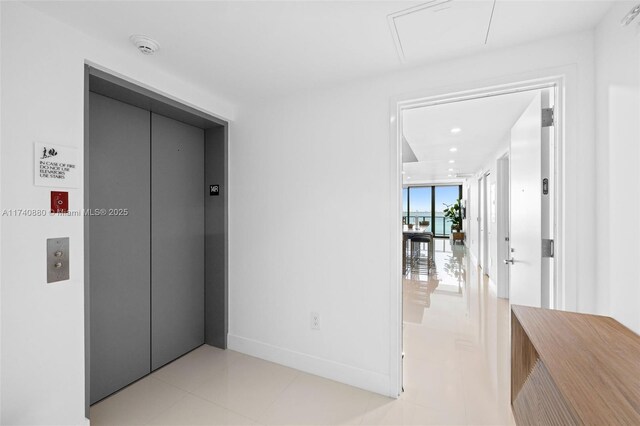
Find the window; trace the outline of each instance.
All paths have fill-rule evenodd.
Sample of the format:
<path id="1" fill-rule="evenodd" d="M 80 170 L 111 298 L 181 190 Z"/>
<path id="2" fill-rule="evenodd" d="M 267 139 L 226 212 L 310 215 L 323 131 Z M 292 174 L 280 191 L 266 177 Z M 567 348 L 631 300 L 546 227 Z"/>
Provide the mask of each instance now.
<path id="1" fill-rule="evenodd" d="M 409 190 L 409 213 L 407 223 L 411 223 L 417 228 L 427 228 L 430 232 L 432 225 L 432 187 L 410 187 Z"/>
<path id="2" fill-rule="evenodd" d="M 408 188 L 403 188 L 402 192 L 402 196 L 403 216 L 403 224 L 407 224 L 408 212 Z"/>
<path id="3" fill-rule="evenodd" d="M 435 235 L 449 235 L 451 232 L 451 222 L 444 217 L 444 209 L 453 204 L 461 197 L 461 186 L 438 186 L 433 189 L 435 189 Z"/>
<path id="4" fill-rule="evenodd" d="M 446 207 L 454 203 L 457 199 L 462 198 L 462 185 L 444 185 L 442 186 L 414 186 L 403 189 L 403 214 L 404 222 L 408 224 L 412 224 L 416 227 L 425 228 L 429 231 L 433 232 L 435 236 L 448 237 L 451 232 L 451 222 L 446 219 L 443 212 Z M 425 226 L 427 220 L 429 224 Z"/>

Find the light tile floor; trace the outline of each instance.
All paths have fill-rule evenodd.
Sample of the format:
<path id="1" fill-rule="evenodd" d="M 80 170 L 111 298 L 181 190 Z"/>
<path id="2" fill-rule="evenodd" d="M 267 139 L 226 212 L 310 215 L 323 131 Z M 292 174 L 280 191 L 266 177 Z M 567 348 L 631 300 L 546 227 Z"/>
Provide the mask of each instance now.
<path id="1" fill-rule="evenodd" d="M 497 298 L 495 290 L 480 270 L 472 265 L 464 247 L 452 247 L 447 240 L 437 240 L 435 256 L 436 268 L 429 273 L 422 268 L 404 278 L 404 394 L 395 400 L 232 351 L 203 346 L 91 407 L 91 424 L 96 425 L 341 425 L 481 425 L 514 425 L 509 406 L 509 364 L 508 302 Z"/>

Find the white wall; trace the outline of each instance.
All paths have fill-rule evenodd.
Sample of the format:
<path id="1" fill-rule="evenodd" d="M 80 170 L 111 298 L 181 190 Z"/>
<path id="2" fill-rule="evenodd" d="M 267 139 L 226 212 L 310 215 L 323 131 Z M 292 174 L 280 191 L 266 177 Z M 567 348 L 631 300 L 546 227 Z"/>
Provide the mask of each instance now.
<path id="1" fill-rule="evenodd" d="M 505 138 L 487 163 L 484 169 L 490 171 L 487 187 L 488 207 L 487 211 L 490 236 L 489 241 L 489 255 L 490 259 L 489 270 L 489 274 L 493 282 L 497 284 L 497 275 L 498 255 L 498 211 L 495 212 L 495 223 L 491 218 L 491 185 L 495 185 L 495 194 L 496 200 L 499 195 L 497 181 L 498 171 L 497 173 L 498 163 L 498 159 L 504 156 L 509 150 L 510 138 Z M 494 208 L 497 208 L 497 204 Z"/>
<path id="2" fill-rule="evenodd" d="M 392 165 L 390 159 L 397 155 L 395 142 L 390 142 L 390 98 L 408 99 L 415 92 L 430 94 L 559 74 L 558 67 L 566 71 L 567 120 L 566 165 L 566 213 L 568 309 L 594 310 L 594 248 L 589 236 L 580 231 L 592 225 L 595 201 L 592 194 L 594 155 L 593 32 L 586 32 L 402 72 L 375 79 L 369 79 L 301 92 L 288 97 L 247 106 L 239 112 L 231 158 L 230 329 L 230 347 L 383 393 L 391 393 L 392 362 L 388 348 L 393 333 L 399 328 L 389 306 L 391 272 L 396 266 L 388 251 L 393 243 L 389 229 L 392 215 L 390 177 Z M 312 331 L 308 323 L 311 310 L 322 314 L 322 331 Z"/>
<path id="3" fill-rule="evenodd" d="M 597 220 L 588 229 L 595 229 L 596 233 L 597 258 L 598 308 L 599 313 L 611 316 L 640 334 L 640 271 L 637 266 L 640 259 L 640 225 L 638 221 L 640 214 L 640 169 L 638 165 L 640 158 L 640 39 L 638 35 L 638 19 L 629 27 L 620 27 L 620 21 L 637 2 L 621 2 L 614 6 L 597 28 L 595 42 L 596 61 L 597 149 Z"/>
<path id="4" fill-rule="evenodd" d="M 487 181 L 487 222 L 489 239 L 488 244 L 489 275 L 494 284 L 497 280 L 497 210 L 493 215 L 493 220 L 492 217 L 492 209 L 495 211 L 496 205 L 491 206 L 491 197 L 492 187 L 493 185 L 494 196 L 496 201 L 498 195 L 497 190 L 497 156 L 492 162 L 491 171 Z"/>
<path id="5" fill-rule="evenodd" d="M 392 389 L 389 340 L 398 327 L 391 324 L 389 277 L 394 266 L 389 258 L 390 236 L 390 157 L 397 154 L 389 139 L 389 99 L 421 91 L 436 92 L 536 78 L 566 72 L 568 106 L 566 160 L 567 186 L 567 279 L 570 296 L 567 307 L 583 310 L 594 309 L 595 250 L 588 233 L 581 232 L 594 224 L 593 176 L 594 154 L 593 33 L 586 32 L 370 79 L 302 92 L 287 98 L 257 102 L 240 110 L 232 129 L 230 148 L 230 347 L 383 393 Z M 83 255 L 82 218 L 1 218 L 2 423 L 15 424 L 78 424 L 84 422 Z M 121 52 L 69 28 L 20 3 L 2 2 L 1 195 L 2 208 L 48 208 L 48 189 L 33 186 L 33 141 L 44 141 L 83 148 L 83 63 L 89 60 L 216 115 L 231 119 L 235 116 L 234 106 L 153 66 L 153 58 L 141 56 L 127 45 Z M 71 281 L 59 284 L 45 285 L 44 246 L 46 237 L 71 236 Z M 71 209 L 82 208 L 82 187 L 70 191 Z M 310 330 L 310 311 L 320 312 L 322 330 Z"/>
<path id="6" fill-rule="evenodd" d="M 496 211 L 496 222 L 491 222 L 491 210 L 490 201 L 491 185 L 495 183 L 496 198 L 498 197 L 497 176 L 498 159 L 504 156 L 509 150 L 510 139 L 508 134 L 501 141 L 498 148 L 491 154 L 472 178 L 467 179 L 465 188 L 470 186 L 472 197 L 472 210 L 474 216 L 470 217 L 468 212 L 468 220 L 470 228 L 470 234 L 466 236 L 469 243 L 469 249 L 475 259 L 479 259 L 480 248 L 478 238 L 478 232 L 479 224 L 476 218 L 479 216 L 478 195 L 478 181 L 485 173 L 490 173 L 487 179 L 487 222 L 489 233 L 489 257 L 488 274 L 493 282 L 497 284 L 497 264 L 498 260 L 497 247 L 498 242 L 497 240 L 498 234 L 497 230 L 498 224 L 497 219 L 498 215 Z"/>
<path id="7" fill-rule="evenodd" d="M 2 282 L 1 317 L 2 350 L 1 359 L 1 424 L 84 424 L 84 366 L 83 217 L 1 217 L 2 242 L 1 277 Z M 13 2 L 2 2 L 1 41 L 1 179 L 0 201 L 3 209 L 48 209 L 50 188 L 33 186 L 33 142 L 38 141 L 78 147 L 82 159 L 84 62 L 89 60 L 220 116 L 233 118 L 234 107 L 203 89 L 191 85 L 154 67 L 152 58 L 143 56 L 125 43 L 122 51 L 118 51 L 43 15 L 26 5 Z M 70 236 L 71 281 L 46 285 L 45 254 L 46 237 Z M 83 188 L 69 190 L 71 210 L 83 207 Z"/>
<path id="8" fill-rule="evenodd" d="M 466 200 L 467 214 L 467 218 L 464 225 L 466 236 L 465 245 L 469 248 L 469 252 L 475 265 L 479 263 L 479 230 L 479 223 L 478 221 L 480 205 L 479 201 L 478 180 L 477 173 L 472 177 L 467 179 L 463 187 L 463 193 Z"/>

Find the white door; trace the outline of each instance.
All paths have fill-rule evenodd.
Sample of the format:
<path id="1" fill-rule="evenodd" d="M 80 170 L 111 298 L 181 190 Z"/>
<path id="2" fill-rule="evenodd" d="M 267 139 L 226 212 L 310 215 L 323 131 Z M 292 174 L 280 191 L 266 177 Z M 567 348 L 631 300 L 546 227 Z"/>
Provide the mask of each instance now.
<path id="1" fill-rule="evenodd" d="M 482 212 L 482 257 L 483 273 L 488 276 L 490 276 L 489 247 L 490 238 L 489 219 L 489 206 L 490 202 L 489 189 L 489 173 L 483 176 L 483 182 L 482 195 L 483 199 Z"/>
<path id="2" fill-rule="evenodd" d="M 497 295 L 501 298 L 509 298 L 509 264 L 501 260 L 510 258 L 509 231 L 509 199 L 510 195 L 509 184 L 509 157 L 506 155 L 498 160 L 497 175 L 497 195 L 496 199 L 497 225 L 497 260 Z"/>
<path id="3" fill-rule="evenodd" d="M 541 243 L 542 239 L 542 193 L 541 186 L 542 104 L 541 95 L 538 91 L 533 100 L 513 127 L 511 133 L 510 158 L 510 229 L 510 264 L 510 300 L 511 304 L 541 307 L 542 283 L 541 269 L 542 257 Z"/>

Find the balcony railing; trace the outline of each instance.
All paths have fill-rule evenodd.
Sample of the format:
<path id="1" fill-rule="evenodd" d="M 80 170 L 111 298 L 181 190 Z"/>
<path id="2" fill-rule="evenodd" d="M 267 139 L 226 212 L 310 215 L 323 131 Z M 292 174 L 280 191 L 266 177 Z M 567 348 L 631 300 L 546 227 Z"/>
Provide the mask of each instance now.
<path id="1" fill-rule="evenodd" d="M 419 222 L 425 221 L 429 221 L 430 225 L 426 228 L 437 236 L 449 236 L 451 232 L 451 222 L 445 217 L 440 213 L 436 213 L 435 223 L 431 223 L 432 221 L 431 213 L 427 213 L 427 215 L 418 213 L 419 214 L 413 213 L 407 214 L 407 212 L 403 212 L 403 219 L 407 224 L 410 223 L 414 225 L 415 228 L 420 227 Z M 433 225 L 435 225 L 435 229 L 434 231 Z M 408 222 L 406 221 L 408 216 Z"/>

